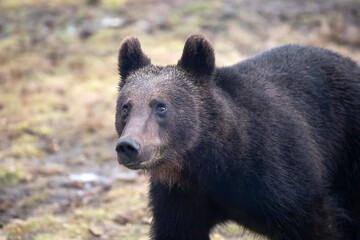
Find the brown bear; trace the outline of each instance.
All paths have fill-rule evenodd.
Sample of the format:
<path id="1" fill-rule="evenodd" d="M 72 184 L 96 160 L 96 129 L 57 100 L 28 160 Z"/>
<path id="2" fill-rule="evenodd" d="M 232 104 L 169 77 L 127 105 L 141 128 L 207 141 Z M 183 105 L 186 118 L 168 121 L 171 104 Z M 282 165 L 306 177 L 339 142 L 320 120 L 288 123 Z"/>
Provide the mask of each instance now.
<path id="1" fill-rule="evenodd" d="M 229 221 L 234 221 L 253 231 L 275 240 L 315 240 L 360 239 L 360 68 L 351 60 L 324 49 L 294 45 L 288 45 L 273 49 L 228 67 L 216 68 L 213 48 L 207 39 L 201 35 L 193 35 L 187 39 L 181 58 L 177 65 L 161 66 L 152 65 L 150 60 L 142 51 L 139 41 L 134 36 L 124 40 L 119 51 L 118 65 L 121 78 L 116 110 L 116 128 L 119 138 L 116 148 L 119 163 L 131 169 L 142 169 L 150 174 L 150 206 L 153 216 L 151 240 L 210 240 L 209 235 L 214 226 Z"/>

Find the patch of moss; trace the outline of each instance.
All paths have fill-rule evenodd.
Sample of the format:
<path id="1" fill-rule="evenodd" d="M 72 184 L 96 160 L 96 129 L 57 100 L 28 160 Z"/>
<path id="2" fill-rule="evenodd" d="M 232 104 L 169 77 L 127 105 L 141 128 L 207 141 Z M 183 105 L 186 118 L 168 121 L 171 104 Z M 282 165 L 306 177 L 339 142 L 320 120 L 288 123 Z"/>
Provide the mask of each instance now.
<path id="1" fill-rule="evenodd" d="M 108 212 L 105 212 L 104 209 L 100 208 L 101 209 L 87 208 L 79 208 L 81 209 L 76 209 L 75 214 L 75 215 L 77 218 L 81 218 L 85 220 L 92 221 L 97 221 L 110 220 L 112 216 L 111 216 L 112 214 Z"/>
<path id="2" fill-rule="evenodd" d="M 27 134 L 22 134 L 18 139 L 14 140 L 10 149 L 6 151 L 6 156 L 14 157 L 17 158 L 21 158 L 25 157 L 28 158 L 35 157 L 39 157 L 43 155 L 43 152 L 39 149 L 37 148 L 36 143 L 37 138 L 35 136 Z"/>
<path id="3" fill-rule="evenodd" d="M 19 100 L 18 99 L 17 92 L 15 91 L 14 91 L 7 93 L 1 92 L 0 97 L 0 103 L 4 106 L 3 113 L 9 115 L 9 114 L 13 114 L 21 109 L 21 104 Z"/>
<path id="4" fill-rule="evenodd" d="M 122 8 L 125 4 L 128 1 L 126 0 L 102 0 L 101 3 L 101 7 L 107 9 L 112 9 L 110 10 L 118 9 L 118 10 Z"/>
<path id="5" fill-rule="evenodd" d="M 17 131 L 22 132 L 28 129 L 29 129 L 30 123 L 29 121 L 25 120 L 26 121 L 22 121 L 17 123 L 13 126 L 13 130 Z"/>
<path id="6" fill-rule="evenodd" d="M 88 223 L 74 219 L 70 218 L 57 217 L 47 215 L 43 216 L 31 218 L 27 220 L 15 220 L 8 224 L 4 226 L 2 233 L 7 237 L 6 240 L 30 239 L 39 240 L 46 240 L 50 239 L 55 240 L 74 240 L 87 239 L 89 238 L 88 227 Z"/>
<path id="7" fill-rule="evenodd" d="M 37 126 L 32 128 L 33 133 L 39 136 L 49 136 L 53 134 L 54 133 L 54 129 L 50 126 L 46 126 L 44 125 L 42 126 Z"/>
<path id="8" fill-rule="evenodd" d="M 112 210 L 117 209 L 121 210 L 122 209 L 127 209 L 129 205 L 135 208 L 137 207 L 146 206 L 146 196 L 141 194 L 137 189 L 130 185 L 124 185 L 122 188 L 118 188 L 112 189 L 108 192 L 106 198 L 112 201 L 106 207 L 106 209 Z"/>
<path id="9" fill-rule="evenodd" d="M 0 169 L 0 187 L 3 186 L 13 185 L 18 183 L 23 177 L 23 175 L 22 173 L 15 170 L 9 169 L 10 168 Z"/>
<path id="10" fill-rule="evenodd" d="M 68 5 L 83 5 L 85 0 L 71 1 L 73 0 L 54 0 L 50 1 L 44 0 L 2 0 L 0 4 L 0 6 L 4 8 L 4 9 L 16 11 L 17 10 L 21 10 L 21 8 L 26 7 L 30 5 L 47 5 L 55 7 L 55 6 Z"/>
<path id="11" fill-rule="evenodd" d="M 39 192 L 35 192 L 29 196 L 25 197 L 17 202 L 16 203 L 16 207 L 21 208 L 25 208 L 30 209 L 37 205 L 41 204 L 46 200 L 49 195 L 49 192 L 45 190 L 46 191 Z"/>
<path id="12" fill-rule="evenodd" d="M 4 162 L 0 167 L 0 187 L 3 187 L 16 184 L 22 180 L 26 179 L 27 175 L 27 172 L 25 171 L 25 167 L 23 164 L 19 163 L 8 162 Z"/>
<path id="13" fill-rule="evenodd" d="M 131 224 L 123 226 L 120 229 L 119 235 L 119 239 L 129 240 L 148 239 L 149 229 L 149 225 L 139 224 Z"/>
<path id="14" fill-rule="evenodd" d="M 105 161 L 112 160 L 114 159 L 114 156 L 110 154 L 108 153 L 110 152 L 107 152 L 103 151 L 105 152 L 101 152 L 96 156 L 95 160 L 99 163 L 101 163 Z"/>
<path id="15" fill-rule="evenodd" d="M 204 1 L 194 1 L 196 2 L 192 2 L 183 8 L 182 10 L 184 14 L 195 15 L 210 14 L 216 10 L 217 10 L 221 3 Z"/>
<path id="16" fill-rule="evenodd" d="M 43 216 L 27 219 L 29 220 L 20 220 L 18 219 L 11 222 L 11 223 L 4 226 L 3 231 L 7 235 L 9 239 L 20 239 L 18 238 L 13 238 L 24 235 L 28 235 L 35 232 L 40 232 L 53 231 L 53 230 L 61 228 L 61 222 L 59 218 L 57 217 L 46 215 L 47 216 Z"/>
<path id="17" fill-rule="evenodd" d="M 81 240 L 83 239 L 79 236 L 68 236 L 64 238 L 64 236 L 61 236 L 61 232 L 59 237 L 59 235 L 58 231 L 57 233 L 44 233 L 38 234 L 32 239 L 35 240 L 67 240 Z"/>

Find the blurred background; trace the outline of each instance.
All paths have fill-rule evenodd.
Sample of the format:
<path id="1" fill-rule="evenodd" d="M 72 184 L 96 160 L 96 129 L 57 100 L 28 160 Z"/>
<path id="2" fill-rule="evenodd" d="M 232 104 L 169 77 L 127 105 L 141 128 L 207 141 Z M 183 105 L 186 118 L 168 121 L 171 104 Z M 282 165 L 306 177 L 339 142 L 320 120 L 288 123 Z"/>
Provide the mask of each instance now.
<path id="1" fill-rule="evenodd" d="M 219 67 L 232 64 L 265 50 L 288 43 L 317 46 L 331 49 L 360 62 L 360 0 L 313 0 L 245 0 L 205 1 L 183 0 L 179 1 L 149 0 L 0 0 L 0 240 L 133 239 L 148 239 L 149 224 L 151 217 L 147 209 L 147 177 L 133 171 L 129 171 L 118 165 L 114 149 L 117 136 L 114 127 L 115 103 L 119 78 L 117 71 L 117 53 L 121 42 L 126 36 L 135 35 L 140 39 L 144 52 L 158 65 L 176 64 L 181 55 L 183 45 L 187 36 L 194 33 L 203 33 L 213 42 Z M 252 239 L 254 236 L 233 224 L 215 230 L 211 240 Z"/>

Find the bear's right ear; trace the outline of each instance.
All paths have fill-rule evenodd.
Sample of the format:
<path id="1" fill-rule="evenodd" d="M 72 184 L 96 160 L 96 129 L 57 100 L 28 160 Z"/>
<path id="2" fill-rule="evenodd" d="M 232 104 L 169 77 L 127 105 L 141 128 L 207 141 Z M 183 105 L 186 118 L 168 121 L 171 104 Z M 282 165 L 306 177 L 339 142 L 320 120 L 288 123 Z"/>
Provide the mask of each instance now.
<path id="1" fill-rule="evenodd" d="M 151 64 L 151 60 L 142 52 L 141 46 L 139 40 L 135 37 L 127 37 L 122 43 L 119 52 L 118 61 L 118 65 L 119 73 L 121 77 L 122 84 L 124 84 L 125 79 L 129 76 L 130 73 L 136 70 Z"/>
<path id="2" fill-rule="evenodd" d="M 202 84 L 210 82 L 211 79 L 215 71 L 215 56 L 213 48 L 210 42 L 202 35 L 196 34 L 198 35 L 193 35 L 187 38 L 186 42 L 184 47 L 182 56 L 177 65 L 182 68 L 186 71 L 192 74 L 195 78 L 195 83 Z"/>

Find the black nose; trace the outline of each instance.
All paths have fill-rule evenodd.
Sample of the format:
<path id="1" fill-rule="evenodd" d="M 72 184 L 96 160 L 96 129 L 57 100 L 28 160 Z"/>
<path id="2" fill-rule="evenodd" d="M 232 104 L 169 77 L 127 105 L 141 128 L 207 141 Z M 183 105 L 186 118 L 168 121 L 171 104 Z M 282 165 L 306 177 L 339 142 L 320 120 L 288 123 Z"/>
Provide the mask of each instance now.
<path id="1" fill-rule="evenodd" d="M 129 138 L 125 137 L 127 138 L 120 138 L 117 143 L 116 150 L 119 155 L 124 157 L 124 156 L 130 160 L 136 156 L 137 156 L 140 150 L 140 145 L 136 140 Z"/>

